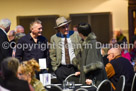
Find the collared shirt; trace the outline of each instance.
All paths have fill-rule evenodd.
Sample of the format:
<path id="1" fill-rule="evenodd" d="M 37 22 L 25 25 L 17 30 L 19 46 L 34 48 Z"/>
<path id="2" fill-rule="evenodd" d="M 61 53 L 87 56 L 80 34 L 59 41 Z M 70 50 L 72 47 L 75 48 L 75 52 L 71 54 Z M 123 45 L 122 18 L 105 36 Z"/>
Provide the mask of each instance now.
<path id="1" fill-rule="evenodd" d="M 6 31 L 2 28 L 0 28 L 3 32 L 7 35 Z"/>
<path id="2" fill-rule="evenodd" d="M 70 59 L 70 64 L 72 64 L 72 61 L 74 57 L 75 59 L 75 55 L 73 47 L 72 42 L 69 36 L 69 35 L 68 33 L 66 37 L 68 44 L 68 48 Z M 62 59 L 61 64 L 66 65 L 65 56 L 65 46 L 66 48 L 65 44 L 64 46 L 65 38 L 62 34 L 61 36 L 61 40 L 62 48 Z"/>
<path id="3" fill-rule="evenodd" d="M 37 60 L 37 61 L 41 58 L 47 58 L 49 53 L 48 51 L 47 40 L 45 37 L 41 36 L 38 37 L 38 39 L 37 43 L 35 42 L 34 41 L 30 34 L 27 34 L 27 35 L 21 38 L 18 42 L 16 46 L 16 52 L 15 57 L 18 58 L 22 63 L 22 61 L 26 61 L 32 59 L 33 58 Z"/>

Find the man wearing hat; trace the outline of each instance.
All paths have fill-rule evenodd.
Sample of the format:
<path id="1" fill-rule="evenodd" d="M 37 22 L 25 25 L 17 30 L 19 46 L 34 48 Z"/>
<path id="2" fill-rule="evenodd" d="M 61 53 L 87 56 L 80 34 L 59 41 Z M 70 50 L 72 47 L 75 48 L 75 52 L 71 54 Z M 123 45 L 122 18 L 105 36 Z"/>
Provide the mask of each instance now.
<path id="1" fill-rule="evenodd" d="M 76 67 L 79 62 L 76 57 L 80 50 L 80 47 L 77 46 L 81 40 L 81 39 L 78 34 L 77 32 L 71 31 L 70 31 L 68 27 L 69 27 L 69 23 L 72 22 L 67 20 L 63 17 L 61 17 L 56 20 L 56 25 L 58 25 L 54 28 L 58 30 L 58 33 L 57 33 L 51 37 L 51 44 L 55 46 L 51 47 L 50 48 L 50 57 L 52 60 L 52 62 L 51 62 L 53 70 L 54 70 L 57 77 L 60 82 L 62 82 L 67 76 L 76 72 L 77 71 L 77 67 Z"/>

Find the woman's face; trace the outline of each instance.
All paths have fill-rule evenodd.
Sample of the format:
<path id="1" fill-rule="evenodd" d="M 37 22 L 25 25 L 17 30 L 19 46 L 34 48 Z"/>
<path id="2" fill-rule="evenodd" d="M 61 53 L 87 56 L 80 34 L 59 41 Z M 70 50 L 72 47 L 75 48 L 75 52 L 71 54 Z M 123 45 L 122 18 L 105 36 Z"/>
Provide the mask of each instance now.
<path id="1" fill-rule="evenodd" d="M 17 76 L 19 79 L 28 81 L 29 77 L 30 77 L 29 74 L 26 74 L 22 73 L 22 68 L 20 67 L 19 66 Z"/>

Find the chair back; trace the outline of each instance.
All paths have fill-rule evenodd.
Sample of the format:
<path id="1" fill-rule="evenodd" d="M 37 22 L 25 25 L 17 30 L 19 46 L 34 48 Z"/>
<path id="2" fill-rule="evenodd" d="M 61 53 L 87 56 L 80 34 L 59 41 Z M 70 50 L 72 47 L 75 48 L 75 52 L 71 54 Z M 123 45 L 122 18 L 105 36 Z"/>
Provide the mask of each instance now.
<path id="1" fill-rule="evenodd" d="M 76 75 L 75 74 L 71 74 L 65 78 L 65 82 L 66 81 L 71 77 Z"/>
<path id="2" fill-rule="evenodd" d="M 114 91 L 124 91 L 125 85 L 125 76 L 123 75 L 121 75 L 118 82 L 117 81 L 116 90 Z"/>
<path id="3" fill-rule="evenodd" d="M 133 78 L 131 89 L 131 91 L 136 91 L 136 72 Z"/>
<path id="4" fill-rule="evenodd" d="M 89 91 L 87 89 L 83 88 L 80 88 L 76 89 L 76 91 Z"/>
<path id="5" fill-rule="evenodd" d="M 70 74 L 70 75 L 66 77 L 64 81 L 70 81 L 68 82 L 72 81 L 76 84 L 79 84 L 79 79 L 76 75 L 75 77 L 75 74 Z"/>
<path id="6" fill-rule="evenodd" d="M 112 91 L 112 89 L 111 82 L 107 79 L 103 80 L 99 85 L 98 84 L 97 91 Z"/>

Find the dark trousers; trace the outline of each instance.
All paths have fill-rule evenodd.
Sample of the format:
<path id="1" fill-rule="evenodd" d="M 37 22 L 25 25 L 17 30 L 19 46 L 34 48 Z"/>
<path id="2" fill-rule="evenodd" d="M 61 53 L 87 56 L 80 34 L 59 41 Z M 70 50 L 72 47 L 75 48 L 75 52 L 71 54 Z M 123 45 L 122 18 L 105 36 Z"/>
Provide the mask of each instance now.
<path id="1" fill-rule="evenodd" d="M 73 65 L 60 65 L 56 71 L 55 72 L 55 73 L 57 77 L 57 78 L 60 82 L 61 84 L 65 79 L 65 78 L 71 74 L 75 73 L 77 70 Z"/>

